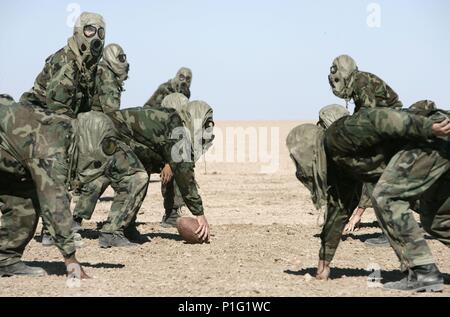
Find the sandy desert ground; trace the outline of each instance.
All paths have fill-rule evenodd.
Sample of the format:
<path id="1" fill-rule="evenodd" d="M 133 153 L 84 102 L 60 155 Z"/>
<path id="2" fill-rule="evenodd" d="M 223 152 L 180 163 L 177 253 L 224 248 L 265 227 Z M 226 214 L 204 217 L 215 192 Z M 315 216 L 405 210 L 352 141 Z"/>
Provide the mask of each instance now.
<path id="1" fill-rule="evenodd" d="M 99 249 L 96 228 L 98 222 L 106 219 L 112 196 L 110 189 L 98 205 L 93 220 L 84 223 L 84 247 L 78 251 L 78 255 L 92 279 L 82 281 L 79 288 L 66 287 L 65 270 L 59 253 L 54 247 L 44 248 L 35 239 L 28 245 L 24 258 L 27 263 L 45 268 L 49 273 L 48 277 L 30 279 L 21 277 L 4 278 L 0 279 L 0 296 L 217 296 L 221 297 L 238 296 L 423 296 L 419 294 L 409 294 L 385 291 L 368 282 L 370 268 L 379 267 L 384 281 L 401 278 L 397 259 L 389 247 L 370 248 L 363 243 L 365 239 L 376 236 L 378 232 L 373 212 L 367 212 L 362 229 L 358 232 L 344 238 L 333 264 L 332 279 L 327 282 L 315 281 L 314 275 L 319 247 L 318 229 L 315 225 L 317 214 L 310 201 L 308 192 L 296 179 L 284 142 L 287 132 L 301 122 L 219 122 L 217 126 L 224 133 L 227 127 L 253 127 L 264 135 L 264 128 L 276 127 L 279 131 L 279 167 L 275 173 L 269 174 L 260 173 L 262 163 L 251 162 L 206 162 L 200 161 L 197 166 L 197 176 L 207 215 L 212 228 L 212 242 L 207 245 L 187 245 L 180 240 L 175 229 L 164 229 L 158 225 L 163 213 L 159 177 L 153 174 L 149 192 L 138 219 L 140 223 L 139 230 L 147 236 L 150 241 L 137 247 L 124 249 Z M 445 272 L 446 285 L 443 293 L 424 295 L 429 296 L 450 296 L 450 250 L 438 242 L 430 239 L 430 243 L 440 269 Z"/>

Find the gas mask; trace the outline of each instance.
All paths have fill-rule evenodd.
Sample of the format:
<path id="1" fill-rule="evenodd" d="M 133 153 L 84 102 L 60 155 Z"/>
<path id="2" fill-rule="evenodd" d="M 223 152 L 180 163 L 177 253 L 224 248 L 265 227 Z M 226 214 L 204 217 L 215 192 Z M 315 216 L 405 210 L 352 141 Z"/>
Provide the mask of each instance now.
<path id="1" fill-rule="evenodd" d="M 205 101 L 191 101 L 182 108 L 181 115 L 186 127 L 190 133 L 192 141 L 192 146 L 194 157 L 194 161 L 197 161 L 212 145 L 214 138 L 214 128 L 215 124 L 213 118 L 213 110 Z"/>
<path id="2" fill-rule="evenodd" d="M 130 66 L 127 61 L 127 57 L 122 48 L 117 44 L 110 44 L 105 47 L 103 55 L 103 60 L 107 65 L 114 73 L 118 78 L 121 83 L 127 79 Z"/>
<path id="3" fill-rule="evenodd" d="M 213 110 L 206 102 L 200 101 L 195 101 L 189 102 L 185 96 L 179 93 L 174 93 L 164 98 L 162 105 L 163 107 L 175 109 L 178 113 L 183 123 L 185 130 L 185 142 L 183 146 L 184 149 L 188 149 L 189 156 L 192 157 L 195 162 L 211 147 L 214 139 L 214 128 L 215 124 L 213 118 Z"/>
<path id="4" fill-rule="evenodd" d="M 172 81 L 172 86 L 175 90 L 175 91 L 183 94 L 187 97 L 190 98 L 190 88 L 192 80 L 192 71 L 188 68 L 183 67 L 177 72 L 176 76 Z"/>
<path id="5" fill-rule="evenodd" d="M 296 178 L 311 192 L 311 198 L 317 210 L 321 210 L 327 206 L 327 161 L 324 146 L 324 129 L 316 125 L 310 124 L 303 124 L 291 130 L 286 139 L 286 143 L 290 156 L 296 167 Z"/>
<path id="6" fill-rule="evenodd" d="M 329 83 L 331 87 L 334 94 L 338 97 L 346 100 L 350 100 L 353 93 L 354 74 L 358 69 L 356 63 L 350 56 L 346 55 L 341 55 L 334 60 L 332 65 L 330 69 L 330 73 L 328 77 Z"/>
<path id="7" fill-rule="evenodd" d="M 77 20 L 74 29 L 74 38 L 75 40 L 84 63 L 91 64 L 98 63 L 102 55 L 104 46 L 105 34 L 105 23 L 102 16 L 94 13 L 83 12 Z"/>

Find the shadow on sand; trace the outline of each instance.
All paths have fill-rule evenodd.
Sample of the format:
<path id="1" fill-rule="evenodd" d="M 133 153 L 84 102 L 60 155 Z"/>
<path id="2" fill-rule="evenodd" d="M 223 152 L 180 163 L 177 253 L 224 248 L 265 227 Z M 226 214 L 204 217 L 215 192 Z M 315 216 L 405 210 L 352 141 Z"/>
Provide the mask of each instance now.
<path id="1" fill-rule="evenodd" d="M 346 277 L 365 277 L 369 278 L 370 274 L 373 273 L 364 269 L 346 268 L 332 268 L 330 276 L 331 279 L 336 279 Z M 400 280 L 405 277 L 400 270 L 393 270 L 389 271 L 383 270 L 381 272 L 382 283 Z M 308 274 L 315 277 L 316 272 L 316 268 L 305 268 L 298 271 L 289 270 L 285 270 L 284 273 L 293 275 L 302 276 Z M 444 279 L 445 284 L 450 285 L 450 274 L 443 273 Z"/>
<path id="2" fill-rule="evenodd" d="M 30 266 L 39 267 L 43 269 L 50 275 L 58 275 L 58 276 L 66 274 L 66 265 L 62 262 L 37 261 L 25 261 L 26 264 Z M 125 267 L 123 264 L 107 263 L 102 262 L 102 263 L 91 264 L 86 262 L 80 264 L 85 268 L 108 269 L 121 269 Z"/>

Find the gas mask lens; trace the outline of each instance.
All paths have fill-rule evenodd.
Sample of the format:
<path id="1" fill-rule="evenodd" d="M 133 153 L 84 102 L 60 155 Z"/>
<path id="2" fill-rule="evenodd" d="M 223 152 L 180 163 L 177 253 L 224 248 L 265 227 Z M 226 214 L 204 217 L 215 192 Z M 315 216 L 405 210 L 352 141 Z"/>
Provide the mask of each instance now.
<path id="1" fill-rule="evenodd" d="M 98 29 L 98 35 L 101 40 L 104 40 L 105 36 L 105 29 L 101 27 Z"/>
<path id="2" fill-rule="evenodd" d="M 334 64 L 332 67 L 331 65 L 330 72 L 332 74 L 336 74 L 337 72 L 337 68 Z"/>
<path id="3" fill-rule="evenodd" d="M 120 54 L 119 56 L 118 54 L 118 59 L 121 63 L 125 63 L 127 59 L 127 58 L 126 54 Z"/>
<path id="4" fill-rule="evenodd" d="M 102 40 L 105 38 L 105 32 L 104 28 L 101 27 L 97 30 L 96 26 L 88 25 L 83 28 L 84 35 L 88 38 L 91 38 L 95 36 L 98 33 L 99 38 Z"/>

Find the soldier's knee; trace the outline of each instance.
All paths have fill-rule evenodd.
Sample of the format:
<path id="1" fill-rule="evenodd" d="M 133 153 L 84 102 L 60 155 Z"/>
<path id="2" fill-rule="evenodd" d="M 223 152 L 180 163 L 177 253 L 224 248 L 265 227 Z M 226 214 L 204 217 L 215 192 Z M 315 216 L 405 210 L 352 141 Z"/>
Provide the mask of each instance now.
<path id="1" fill-rule="evenodd" d="M 147 172 L 143 171 L 144 172 L 137 172 L 134 177 L 133 180 L 137 186 L 141 187 L 143 186 L 147 186 L 147 185 L 149 181 L 149 177 Z"/>

